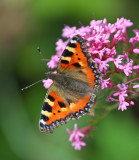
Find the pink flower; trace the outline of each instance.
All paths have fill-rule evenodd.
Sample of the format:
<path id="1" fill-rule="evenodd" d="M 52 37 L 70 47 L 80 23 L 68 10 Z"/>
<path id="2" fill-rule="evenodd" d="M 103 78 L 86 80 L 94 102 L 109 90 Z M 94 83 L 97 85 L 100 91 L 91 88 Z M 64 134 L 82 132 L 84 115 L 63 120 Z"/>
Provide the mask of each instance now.
<path id="1" fill-rule="evenodd" d="M 101 50 L 96 50 L 95 48 L 93 52 L 92 50 L 92 54 L 98 54 L 100 58 L 101 59 L 102 59 L 102 55 L 103 56 L 105 51 L 105 47 Z M 91 53 L 91 48 L 89 50 Z M 93 50 L 93 47 L 92 48 Z"/>
<path id="2" fill-rule="evenodd" d="M 109 80 L 111 79 L 109 78 L 105 80 L 101 79 L 101 89 L 107 88 L 110 83 Z"/>
<path id="3" fill-rule="evenodd" d="M 96 58 L 93 60 L 99 65 L 99 69 L 101 73 L 103 70 L 107 70 L 107 67 L 110 65 L 106 64 L 109 62 L 105 61 L 101 61 L 100 59 Z"/>
<path id="4" fill-rule="evenodd" d="M 109 96 L 108 95 L 107 100 L 108 102 L 115 101 L 115 99 Z"/>
<path id="5" fill-rule="evenodd" d="M 121 19 L 117 18 L 117 22 L 115 24 L 116 28 L 119 29 L 124 33 L 126 32 L 126 28 L 129 27 L 130 27 L 134 24 L 129 20 L 128 20 L 123 17 Z"/>
<path id="6" fill-rule="evenodd" d="M 128 85 L 125 85 L 123 82 L 122 84 L 118 84 L 117 86 L 120 90 L 121 91 L 127 91 L 128 87 Z"/>
<path id="7" fill-rule="evenodd" d="M 63 30 L 62 33 L 63 31 L 62 36 L 67 38 L 71 38 L 75 35 L 77 34 L 76 31 L 76 27 L 70 27 L 66 25 Z"/>
<path id="8" fill-rule="evenodd" d="M 122 55 L 118 55 L 117 58 L 114 59 L 114 63 L 117 68 L 119 68 L 119 64 L 123 63 L 122 62 L 123 56 Z"/>
<path id="9" fill-rule="evenodd" d="M 93 28 L 96 26 L 100 25 L 102 22 L 102 20 L 99 20 L 95 21 L 97 20 L 92 20 L 90 23 L 90 27 Z"/>
<path id="10" fill-rule="evenodd" d="M 119 66 L 120 69 L 123 70 L 127 77 L 128 76 L 129 76 L 130 73 L 132 73 L 133 64 L 133 60 L 131 59 L 129 63 L 125 64 L 124 66 L 120 65 Z"/>
<path id="11" fill-rule="evenodd" d="M 136 48 L 134 49 L 133 50 L 134 53 L 139 54 L 139 48 Z"/>
<path id="12" fill-rule="evenodd" d="M 123 34 L 121 30 L 118 30 L 114 35 L 113 42 L 111 43 L 115 43 L 115 44 L 123 39 Z"/>
<path id="13" fill-rule="evenodd" d="M 88 34 L 91 30 L 92 29 L 88 26 L 84 27 L 85 26 L 80 26 L 82 27 L 77 30 L 77 34 L 81 35 L 83 37 L 87 36 Z"/>
<path id="14" fill-rule="evenodd" d="M 74 148 L 75 146 L 75 150 L 81 150 L 82 145 L 83 146 L 86 146 L 86 143 L 82 141 L 80 139 L 78 140 L 73 142 L 72 145 Z"/>
<path id="15" fill-rule="evenodd" d="M 129 106 L 129 103 L 124 101 L 123 101 L 121 102 L 120 103 L 118 109 L 119 111 L 121 108 L 122 111 L 127 110 L 127 106 Z"/>
<path id="16" fill-rule="evenodd" d="M 136 65 L 132 67 L 134 70 L 135 70 L 139 69 L 139 65 Z"/>
<path id="17" fill-rule="evenodd" d="M 56 68 L 58 64 L 59 60 L 59 57 L 57 55 L 53 55 L 51 58 L 51 59 L 47 64 L 48 67 L 52 69 Z"/>
<path id="18" fill-rule="evenodd" d="M 116 30 L 115 24 L 108 23 L 107 27 L 106 25 L 105 28 L 106 32 L 109 33 L 114 33 Z"/>
<path id="19" fill-rule="evenodd" d="M 72 133 L 68 128 L 67 131 L 70 135 L 69 141 L 72 141 L 70 142 L 75 141 L 77 140 L 81 138 L 79 137 L 84 137 L 84 134 L 81 132 L 80 131 L 77 126 L 77 124 L 75 124 L 74 127 L 74 131 Z"/>
<path id="20" fill-rule="evenodd" d="M 133 100 L 132 102 L 131 100 L 130 103 L 133 107 L 134 103 Z"/>
<path id="21" fill-rule="evenodd" d="M 139 30 L 133 30 L 133 32 L 134 32 L 136 36 L 131 38 L 130 38 L 129 42 L 134 46 L 137 41 L 139 41 Z"/>
<path id="22" fill-rule="evenodd" d="M 119 91 L 121 92 L 117 92 L 112 95 L 115 96 L 119 96 L 119 102 L 122 102 L 126 99 L 124 98 L 128 96 L 126 93 L 126 91 Z"/>
<path id="23" fill-rule="evenodd" d="M 107 24 L 107 19 L 105 18 L 104 17 L 103 24 L 104 29 Z"/>
<path id="24" fill-rule="evenodd" d="M 60 51 L 63 52 L 67 44 L 67 41 L 65 42 L 64 43 L 62 39 L 58 39 L 58 41 L 56 43 L 56 51 Z"/>
<path id="25" fill-rule="evenodd" d="M 106 71 L 108 66 L 110 65 L 108 64 L 106 64 L 114 59 L 111 58 L 106 59 L 108 60 L 103 61 L 99 60 L 101 59 L 95 58 L 94 60 L 99 66 L 99 68 L 100 72 L 105 71 Z"/>
<path id="26" fill-rule="evenodd" d="M 139 88 L 139 84 L 135 85 L 134 84 L 133 88 Z"/>
<path id="27" fill-rule="evenodd" d="M 139 30 L 135 30 L 134 28 L 133 32 L 134 32 L 136 36 L 135 35 L 136 41 L 139 41 Z"/>
<path id="28" fill-rule="evenodd" d="M 115 47 L 111 48 L 113 49 L 105 48 L 106 54 L 108 57 L 114 57 L 116 54 L 116 48 Z M 113 61 L 114 61 L 114 60 L 113 59 Z"/>
<path id="29" fill-rule="evenodd" d="M 73 132 L 71 131 L 67 128 L 67 131 L 69 134 L 70 135 L 69 140 L 70 141 L 72 142 L 72 146 L 76 147 L 75 148 L 75 150 L 81 150 L 82 145 L 83 146 L 86 146 L 86 143 L 81 140 L 88 136 L 88 132 L 89 133 L 92 128 L 93 130 L 93 128 L 89 126 L 81 129 L 78 129 L 77 124 L 75 124 L 74 127 L 74 131 Z"/>
<path id="30" fill-rule="evenodd" d="M 45 88 L 48 89 L 51 85 L 53 82 L 51 79 L 49 79 L 41 81 L 43 82 Z"/>

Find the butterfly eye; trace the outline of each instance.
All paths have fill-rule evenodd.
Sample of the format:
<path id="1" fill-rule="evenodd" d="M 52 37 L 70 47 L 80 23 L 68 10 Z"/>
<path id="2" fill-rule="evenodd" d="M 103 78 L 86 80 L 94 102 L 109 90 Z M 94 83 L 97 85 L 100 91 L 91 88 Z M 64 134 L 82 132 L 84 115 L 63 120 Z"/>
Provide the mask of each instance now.
<path id="1" fill-rule="evenodd" d="M 51 74 L 51 72 L 47 72 L 47 73 L 44 74 L 49 78 Z"/>
<path id="2" fill-rule="evenodd" d="M 53 80 L 55 76 L 55 74 L 54 73 L 50 71 L 50 72 L 45 73 L 45 74 L 47 77 L 48 78 L 52 79 Z"/>

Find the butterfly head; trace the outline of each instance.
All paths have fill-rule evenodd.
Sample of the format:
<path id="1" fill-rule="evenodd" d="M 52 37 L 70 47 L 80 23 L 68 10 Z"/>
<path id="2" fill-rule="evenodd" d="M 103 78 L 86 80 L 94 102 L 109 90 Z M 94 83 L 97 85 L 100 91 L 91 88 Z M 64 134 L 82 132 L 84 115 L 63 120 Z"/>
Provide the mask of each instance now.
<path id="1" fill-rule="evenodd" d="M 53 80 L 54 78 L 55 80 L 56 75 L 57 74 L 51 71 L 46 73 L 45 72 L 46 77 Z"/>
<path id="2" fill-rule="evenodd" d="M 45 74 L 47 78 L 51 78 L 52 73 L 53 75 L 52 71 L 46 73 Z"/>

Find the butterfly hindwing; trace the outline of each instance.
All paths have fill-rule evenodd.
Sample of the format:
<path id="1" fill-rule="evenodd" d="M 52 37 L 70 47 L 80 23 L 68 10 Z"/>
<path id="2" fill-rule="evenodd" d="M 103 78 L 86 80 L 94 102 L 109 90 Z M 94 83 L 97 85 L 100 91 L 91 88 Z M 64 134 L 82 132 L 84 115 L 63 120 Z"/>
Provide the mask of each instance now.
<path id="1" fill-rule="evenodd" d="M 73 118 L 77 119 L 83 115 L 90 112 L 91 107 L 93 106 L 95 102 L 94 103 L 95 98 L 95 94 L 91 95 L 86 95 L 80 99 L 75 103 L 71 103 L 69 107 L 70 107 L 72 114 L 72 118 L 75 119 Z"/>
<path id="2" fill-rule="evenodd" d="M 42 109 L 41 113 L 40 124 L 40 128 L 41 132 L 44 132 L 49 131 L 47 132 L 52 132 L 54 128 L 63 123 L 67 122 L 71 117 L 71 113 L 69 107 L 63 100 L 56 91 L 51 90 L 51 87 L 53 87 L 52 85 L 50 88 L 51 91 L 46 95 Z"/>
<path id="3" fill-rule="evenodd" d="M 67 99 L 66 103 L 55 91 L 50 91 L 50 92 L 46 97 L 44 101 L 43 107 L 41 113 L 40 124 L 40 128 L 41 132 L 53 132 L 53 129 L 61 124 L 68 122 L 71 119 L 76 119 L 87 113 L 89 113 L 90 109 L 94 103 L 95 95 L 89 96 L 91 95 L 88 95 L 84 96 L 77 101 L 78 102 L 73 102 L 72 100 L 68 100 L 70 101 L 69 103 Z"/>

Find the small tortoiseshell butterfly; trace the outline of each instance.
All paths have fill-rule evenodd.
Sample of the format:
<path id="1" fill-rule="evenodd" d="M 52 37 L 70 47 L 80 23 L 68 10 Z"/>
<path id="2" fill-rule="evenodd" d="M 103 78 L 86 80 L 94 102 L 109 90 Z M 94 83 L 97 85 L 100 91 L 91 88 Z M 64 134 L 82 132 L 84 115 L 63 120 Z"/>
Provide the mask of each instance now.
<path id="1" fill-rule="evenodd" d="M 78 35 L 76 35 L 70 40 L 65 49 L 58 64 L 57 70 L 56 74 L 50 72 L 46 74 L 48 77 L 53 80 L 53 84 L 50 87 L 46 95 L 42 109 L 41 113 L 40 122 L 40 128 L 41 132 L 48 132 L 52 133 L 54 128 L 61 124 L 65 123 L 71 119 L 76 119 L 83 115 L 87 113 L 89 113 L 90 108 L 94 105 L 95 95 L 94 93 L 96 92 L 100 83 L 101 74 L 100 73 L 98 69 L 96 63 L 92 62 L 92 58 L 89 54 L 86 45 L 86 40 L 82 38 Z"/>

